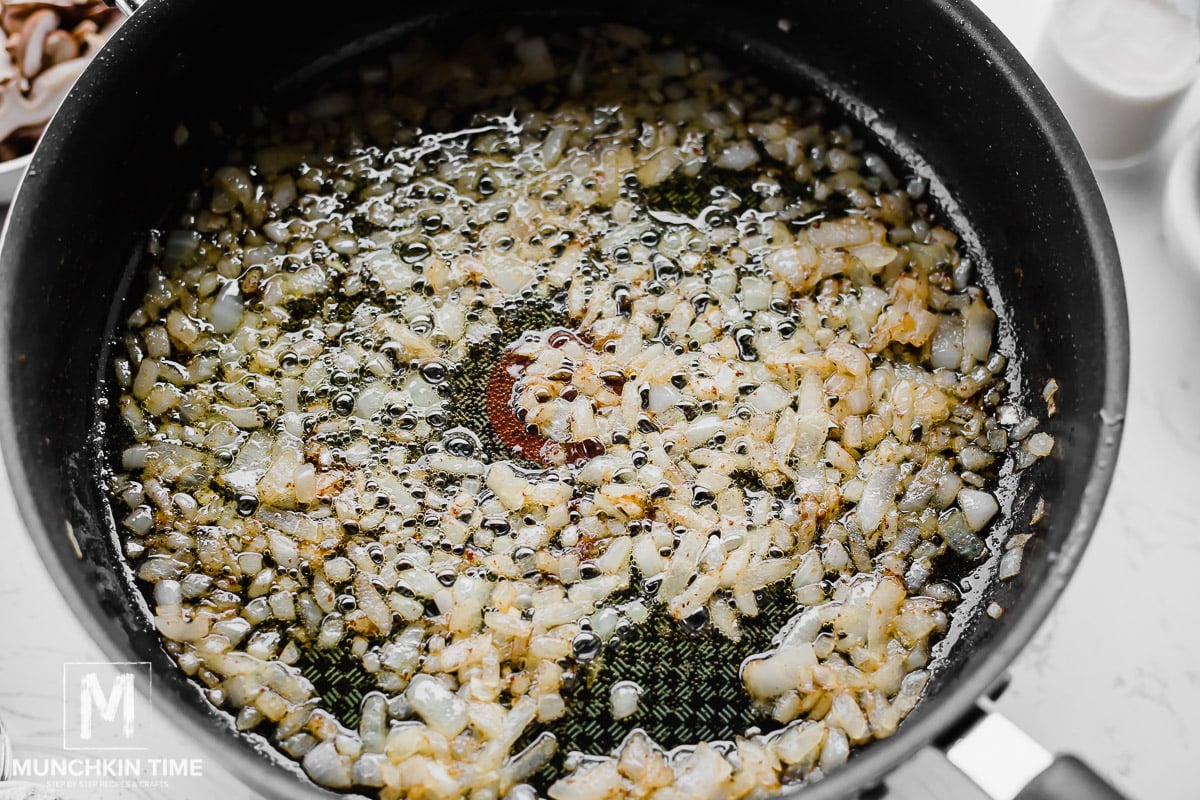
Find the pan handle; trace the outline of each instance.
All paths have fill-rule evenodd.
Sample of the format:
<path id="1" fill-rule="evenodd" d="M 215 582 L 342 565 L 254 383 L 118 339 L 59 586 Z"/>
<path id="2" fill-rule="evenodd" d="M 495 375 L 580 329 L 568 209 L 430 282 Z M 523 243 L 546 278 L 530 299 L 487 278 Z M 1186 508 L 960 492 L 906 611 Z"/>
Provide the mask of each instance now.
<path id="1" fill-rule="evenodd" d="M 1056 757 L 1052 765 L 1036 777 L 1018 796 L 1016 800 L 1063 800 L 1063 798 L 1089 798 L 1093 800 L 1124 800 L 1124 796 L 1120 794 L 1094 771 L 1083 762 L 1071 755 L 1061 755 Z"/>
<path id="2" fill-rule="evenodd" d="M 131 16 L 140 8 L 145 4 L 147 0 L 105 0 L 105 4 L 110 7 L 118 9 L 126 16 Z"/>
<path id="3" fill-rule="evenodd" d="M 1127 800 L 1124 796 L 1093 770 L 1074 756 L 1066 754 L 1053 755 L 1008 719 L 993 711 L 981 706 L 979 715 L 956 736 L 945 750 L 946 758 L 994 800 Z"/>

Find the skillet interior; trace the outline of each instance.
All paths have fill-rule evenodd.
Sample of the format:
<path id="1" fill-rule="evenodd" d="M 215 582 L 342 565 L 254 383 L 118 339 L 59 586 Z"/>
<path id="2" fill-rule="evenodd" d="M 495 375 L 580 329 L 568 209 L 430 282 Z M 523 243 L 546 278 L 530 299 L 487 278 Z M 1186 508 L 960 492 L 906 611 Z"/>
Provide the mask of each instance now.
<path id="1" fill-rule="evenodd" d="M 815 83 L 892 150 L 927 178 L 983 271 L 1002 322 L 1002 349 L 1013 361 L 1009 377 L 1022 393 L 1036 395 L 1052 374 L 1064 388 L 1049 429 L 1059 440 L 1059 453 L 1009 484 L 1010 522 L 1021 532 L 1039 495 L 1048 498 L 1048 519 L 1026 551 L 1026 568 L 1016 580 L 996 587 L 975 579 L 976 591 L 1010 609 L 998 622 L 963 608 L 954 620 L 957 639 L 921 705 L 894 739 L 875 744 L 805 797 L 835 797 L 876 781 L 882 773 L 961 714 L 995 679 L 1034 629 L 1070 573 L 1091 529 L 1111 471 L 1124 396 L 1126 345 L 1124 306 L 1114 245 L 1087 166 L 1041 87 L 994 31 L 982 38 L 977 16 L 945 1 L 891 8 L 865 0 L 759 4 L 731 18 L 723 4 L 704 2 L 608 3 L 604 17 L 678 31 L 681 36 L 748 59 L 780 86 L 808 92 Z M 147 229 L 163 223 L 183 187 L 219 153 L 213 119 L 232 129 L 247 117 L 248 107 L 422 22 L 500 17 L 496 8 L 464 0 L 440 3 L 436 12 L 380 7 L 358 0 L 340 3 L 334 19 L 326 6 L 308 2 L 238 4 L 172 0 L 147 6 L 96 60 L 45 137 L 12 213 L 2 258 L 9 292 L 4 301 L 4 446 L 19 501 L 41 551 L 71 602 L 111 654 L 135 652 L 155 663 L 160 695 L 183 709 L 190 724 L 209 730 L 228 764 L 267 793 L 295 795 L 294 765 L 278 763 L 252 735 L 237 743 L 223 714 L 210 708 L 169 660 L 118 563 L 107 506 L 96 484 L 95 386 L 109 363 L 104 346 L 129 287 Z M 502 18 L 566 18 L 567 14 L 545 1 L 510 4 Z M 189 132 L 187 145 L 177 149 L 174 136 L 181 122 Z M 85 558 L 76 558 L 68 526 Z"/>

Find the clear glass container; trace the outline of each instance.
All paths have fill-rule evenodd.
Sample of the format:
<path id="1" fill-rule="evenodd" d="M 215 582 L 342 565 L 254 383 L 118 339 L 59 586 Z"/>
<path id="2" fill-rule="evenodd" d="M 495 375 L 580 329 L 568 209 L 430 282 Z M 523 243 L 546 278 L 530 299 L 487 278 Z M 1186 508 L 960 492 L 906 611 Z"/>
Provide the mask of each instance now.
<path id="1" fill-rule="evenodd" d="M 1200 0 L 1057 0 L 1032 63 L 1066 115 L 1094 168 L 1118 168 L 1142 161 L 1156 146 L 1184 95 L 1200 71 Z"/>
<path id="2" fill-rule="evenodd" d="M 11 753 L 10 748 L 10 743 L 2 720 L 0 720 L 0 782 L 5 781 L 9 777 Z"/>

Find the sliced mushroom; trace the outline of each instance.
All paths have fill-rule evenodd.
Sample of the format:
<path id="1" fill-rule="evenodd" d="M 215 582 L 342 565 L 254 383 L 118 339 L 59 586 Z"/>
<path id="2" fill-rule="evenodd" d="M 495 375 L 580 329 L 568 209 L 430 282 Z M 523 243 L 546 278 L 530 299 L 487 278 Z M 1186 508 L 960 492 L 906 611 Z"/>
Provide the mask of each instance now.
<path id="1" fill-rule="evenodd" d="M 81 40 L 81 49 L 84 54 L 95 53 L 115 32 L 123 20 L 123 16 L 117 15 L 108 18 L 98 30 L 91 30 L 89 23 L 93 23 L 93 20 L 86 20 L 77 27 L 83 27 L 87 26 Z"/>
<path id="2" fill-rule="evenodd" d="M 0 82 L 5 82 L 19 77 L 14 64 L 8 50 L 8 36 L 4 31 L 0 30 Z"/>
<path id="3" fill-rule="evenodd" d="M 11 63 L 16 77 L 21 77 L 18 65 L 17 53 L 22 39 L 22 34 L 19 28 L 16 30 L 11 30 L 7 32 L 5 43 L 5 49 L 9 62 Z"/>
<path id="4" fill-rule="evenodd" d="M 44 61 L 47 67 L 56 65 L 78 57 L 80 53 L 80 45 L 69 31 L 59 29 L 50 33 L 45 40 L 44 48 L 45 52 Z"/>
<path id="5" fill-rule="evenodd" d="M 12 80 L 0 87 L 0 141 L 4 140 L 19 129 L 43 124 L 48 121 L 86 65 L 86 59 L 73 59 L 45 70 L 33 80 L 28 96 L 21 92 L 18 82 Z"/>
<path id="6" fill-rule="evenodd" d="M 36 139 L 94 52 L 100 48 L 118 27 L 122 19 L 120 13 L 106 6 L 102 0 L 42 0 L 6 2 L 0 0 L 0 162 L 25 152 Z"/>
<path id="7" fill-rule="evenodd" d="M 75 26 L 70 32 L 81 48 L 86 44 L 88 36 L 96 34 L 99 30 L 99 26 L 95 20 L 91 19 L 86 19 Z"/>
<path id="8" fill-rule="evenodd" d="M 16 56 L 16 61 L 22 73 L 27 77 L 32 77 L 41 72 L 45 43 L 48 36 L 58 29 L 61 19 L 58 13 L 51 9 L 38 9 L 26 20 L 21 31 L 21 39 Z"/>
<path id="9" fill-rule="evenodd" d="M 20 30 L 29 17 L 40 10 L 51 10 L 59 13 L 61 17 L 70 21 L 87 16 L 88 12 L 87 6 L 94 5 L 104 6 L 102 2 L 78 2 L 74 0 L 38 0 L 34 2 L 3 2 L 0 14 L 0 25 L 10 33 Z"/>

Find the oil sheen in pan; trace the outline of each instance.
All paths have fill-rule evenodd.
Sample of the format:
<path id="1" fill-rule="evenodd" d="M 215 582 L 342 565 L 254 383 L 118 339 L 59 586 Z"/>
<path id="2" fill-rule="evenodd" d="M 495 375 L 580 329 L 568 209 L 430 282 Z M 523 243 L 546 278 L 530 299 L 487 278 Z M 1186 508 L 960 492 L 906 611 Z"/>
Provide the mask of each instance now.
<path id="1" fill-rule="evenodd" d="M 715 683 L 723 683 L 725 694 L 714 687 L 713 679 L 721 672 L 736 672 L 736 666 L 745 654 L 759 652 L 770 644 L 770 635 L 786 617 L 787 606 L 768 590 L 758 599 L 763 611 L 754 623 L 746 622 L 742 646 L 748 648 L 732 653 L 725 646 L 728 640 L 717 636 L 711 627 L 694 624 L 693 629 L 660 619 L 647 620 L 640 630 L 636 627 L 626 632 L 624 644 L 614 646 L 582 684 L 566 687 L 581 698 L 605 698 L 608 692 L 597 691 L 616 678 L 640 677 L 647 694 L 655 694 L 654 675 L 643 675 L 646 666 L 658 667 L 681 660 L 689 664 L 720 665 L 710 674 L 698 673 L 683 683 L 697 692 L 689 700 L 674 707 L 661 720 L 654 737 L 664 744 L 673 744 L 671 730 L 684 732 L 678 736 L 680 743 L 696 736 L 707 737 L 697 716 L 714 724 L 745 728 L 755 720 L 762 722 L 761 711 L 751 710 L 744 697 L 728 697 L 728 689 L 737 689 L 740 683 L 727 674 Z M 504 428 L 495 424 L 499 418 L 494 407 L 486 411 L 491 420 L 479 418 L 478 400 L 481 393 L 496 401 L 495 393 L 516 392 L 520 369 L 515 374 L 507 371 L 508 366 L 524 367 L 524 362 L 511 362 L 494 347 L 490 352 L 479 351 L 457 363 L 448 387 L 454 401 L 450 409 L 451 416 L 459 415 L 463 418 L 454 420 L 473 430 L 485 443 L 485 449 L 497 454 L 520 446 L 524 456 L 536 466 L 548 457 L 540 446 L 537 455 L 531 453 L 533 443 L 541 441 L 528 431 L 505 434 Z M 337 662 L 309 672 L 328 702 L 336 702 L 339 695 L 349 702 L 342 717 L 348 721 L 354 716 L 354 699 L 362 700 L 363 686 L 357 685 L 353 665 Z M 648 203 L 654 218 L 675 225 L 679 219 L 695 218 L 694 210 L 690 210 L 686 191 L 671 193 L 672 186 L 669 180 L 644 193 L 643 201 Z M 528 303 L 513 313 L 497 312 L 501 329 L 511 328 L 514 333 L 524 330 L 561 326 L 564 320 L 549 317 L 533 325 L 527 317 L 537 314 L 537 305 Z M 582 748 L 606 750 L 595 730 L 578 733 L 585 726 L 575 724 L 569 714 L 559 725 L 564 743 L 571 741 L 573 729 Z M 225 173 L 214 195 L 213 204 L 227 203 L 226 195 L 236 195 L 240 185 L 230 189 L 236 173 Z M 260 510 L 258 498 L 247 495 L 235 497 L 238 514 L 248 517 L 257 515 Z M 353 410 L 353 396 L 345 403 L 340 402 L 345 390 L 331 391 L 331 408 L 337 415 L 346 416 Z M 697 192 L 701 189 L 720 189 L 725 192 L 739 191 L 745 196 L 753 197 L 753 191 L 722 185 L 710 186 L 702 180 L 692 182 L 686 189 Z M 244 293 L 254 293 L 260 284 L 250 271 L 241 277 L 240 290 Z M 758 356 L 755 348 L 745 346 L 739 337 L 737 349 L 742 360 L 753 361 Z M 815 229 L 826 223 L 836 228 L 836 218 L 820 220 L 811 217 L 798 221 Z M 577 660 L 587 661 L 579 656 L 588 649 L 586 631 L 581 631 L 575 649 Z M 174 234 L 167 241 L 167 247 L 186 245 L 191 236 Z M 534 38 L 520 40 L 526 48 L 546 47 L 544 39 Z M 335 677 L 350 684 L 345 691 L 320 681 L 332 681 Z M 334 314 L 338 317 L 355 313 L 353 308 L 341 309 L 342 303 L 335 303 Z M 846 207 L 828 206 L 824 212 L 836 216 L 847 211 Z M 296 306 L 291 311 L 302 315 L 315 313 L 315 308 Z M 162 598 L 174 599 L 171 590 L 161 590 L 159 600 L 160 607 L 165 604 Z M 325 658 L 324 654 L 309 654 L 309 667 Z M 658 680 L 679 676 L 657 670 Z M 567 705 L 582 710 L 588 707 L 586 701 Z M 875 157 L 876 171 L 886 169 L 882 161 Z M 131 378 L 135 399 L 146 400 L 137 396 L 136 379 Z M 610 733 L 606 737 L 610 748 L 617 738 Z M 427 364 L 421 367 L 422 380 L 431 366 Z M 621 653 L 628 653 L 628 663 L 621 664 Z M 621 301 L 617 299 L 616 314 L 622 315 Z M 686 719 L 677 717 L 681 709 L 688 711 Z M 620 292 L 619 287 L 612 293 L 616 300 Z M 676 658 L 681 653 L 687 654 L 686 660 Z M 115 405 L 119 406 L 126 400 L 122 396 Z M 497 345 L 502 345 L 506 338 L 502 335 Z M 710 172 L 707 178 L 712 179 L 718 173 Z M 562 42 L 551 37 L 556 47 Z M 669 687 L 657 686 L 664 693 Z M 132 525 L 143 524 L 135 518 Z M 589 457 L 585 449 L 579 455 Z M 590 744 L 582 744 L 591 735 Z M 140 393 L 148 396 L 153 389 Z M 730 718 L 723 718 L 720 709 Z"/>

